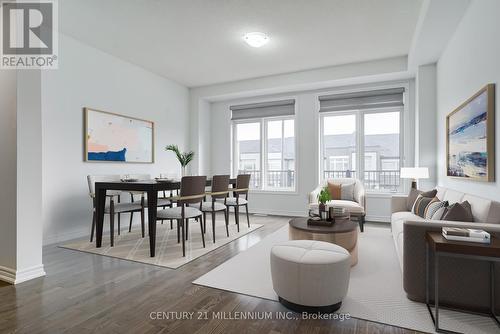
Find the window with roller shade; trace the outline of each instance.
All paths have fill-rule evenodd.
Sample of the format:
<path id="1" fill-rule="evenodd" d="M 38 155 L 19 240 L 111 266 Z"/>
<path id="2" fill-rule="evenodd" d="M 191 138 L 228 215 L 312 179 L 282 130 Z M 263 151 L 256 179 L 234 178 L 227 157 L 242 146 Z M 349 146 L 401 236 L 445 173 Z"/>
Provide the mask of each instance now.
<path id="1" fill-rule="evenodd" d="M 362 181 L 367 191 L 382 192 L 397 192 L 402 190 L 399 175 L 402 158 L 402 141 L 403 136 L 402 115 L 404 108 L 404 89 L 400 88 L 320 96 L 320 112 L 321 170 L 323 178 L 356 178 Z"/>
<path id="2" fill-rule="evenodd" d="M 283 100 L 271 102 L 231 106 L 231 117 L 233 125 L 233 174 L 251 174 L 251 188 L 266 191 L 295 191 L 296 184 L 295 123 L 295 100 Z"/>

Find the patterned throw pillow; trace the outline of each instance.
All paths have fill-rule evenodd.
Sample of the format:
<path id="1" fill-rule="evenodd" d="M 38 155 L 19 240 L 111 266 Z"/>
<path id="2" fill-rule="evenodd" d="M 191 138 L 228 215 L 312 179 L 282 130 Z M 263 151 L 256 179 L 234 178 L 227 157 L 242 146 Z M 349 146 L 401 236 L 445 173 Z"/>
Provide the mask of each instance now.
<path id="1" fill-rule="evenodd" d="M 424 197 L 422 194 L 417 197 L 411 212 L 423 218 L 425 218 L 428 207 L 429 205 L 440 200 L 436 197 Z"/>
<path id="2" fill-rule="evenodd" d="M 426 210 L 425 215 L 425 219 L 431 220 L 437 212 L 439 209 L 444 208 L 448 206 L 448 201 L 436 201 L 438 202 L 433 202 L 429 204 Z"/>
<path id="3" fill-rule="evenodd" d="M 432 220 L 442 220 L 442 219 L 446 212 L 448 208 L 449 207 L 441 207 L 434 213 L 431 219 Z"/>

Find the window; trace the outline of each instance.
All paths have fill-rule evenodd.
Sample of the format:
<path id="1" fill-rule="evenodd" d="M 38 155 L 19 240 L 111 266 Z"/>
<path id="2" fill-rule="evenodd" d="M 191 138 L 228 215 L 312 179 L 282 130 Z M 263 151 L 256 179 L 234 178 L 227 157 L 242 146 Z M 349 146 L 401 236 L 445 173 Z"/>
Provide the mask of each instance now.
<path id="1" fill-rule="evenodd" d="M 390 89 L 381 91 L 345 94 L 320 97 L 320 116 L 322 172 L 323 178 L 338 178 L 351 177 L 360 179 L 368 191 L 390 192 L 403 191 L 399 175 L 400 171 L 402 146 L 401 117 L 403 109 L 403 89 Z"/>
<path id="2" fill-rule="evenodd" d="M 344 115 L 329 115 L 322 118 L 322 127 L 323 139 L 322 143 L 324 176 L 326 178 L 333 178 L 352 177 L 355 173 L 355 159 L 348 159 L 356 156 L 356 114 L 346 114 Z"/>
<path id="3" fill-rule="evenodd" d="M 237 169 L 238 173 L 251 174 L 251 186 L 254 188 L 260 188 L 261 184 L 261 122 L 249 122 L 247 123 L 237 123 L 234 130 L 236 140 L 235 144 Z"/>
<path id="4" fill-rule="evenodd" d="M 266 118 L 247 120 L 239 120 L 233 122 L 233 138 L 236 156 L 234 170 L 236 174 L 251 174 L 251 187 L 255 189 L 269 191 L 294 191 L 296 182 L 295 163 L 296 158 L 295 149 L 295 125 L 294 118 L 290 117 L 272 117 Z"/>

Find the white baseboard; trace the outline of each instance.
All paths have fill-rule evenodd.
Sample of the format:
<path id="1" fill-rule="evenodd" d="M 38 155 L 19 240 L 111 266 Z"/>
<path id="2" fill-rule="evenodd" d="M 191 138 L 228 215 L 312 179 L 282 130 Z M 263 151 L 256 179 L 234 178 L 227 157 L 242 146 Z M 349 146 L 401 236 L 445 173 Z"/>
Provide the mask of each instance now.
<path id="1" fill-rule="evenodd" d="M 380 222 L 389 223 L 390 221 L 390 217 L 382 216 L 368 215 L 365 217 L 365 221 L 376 222 Z"/>
<path id="2" fill-rule="evenodd" d="M 42 277 L 46 275 L 43 264 L 36 266 L 17 271 L 13 269 L 1 266 L 0 267 L 0 280 L 4 281 L 11 284 L 18 284 L 35 278 Z"/>

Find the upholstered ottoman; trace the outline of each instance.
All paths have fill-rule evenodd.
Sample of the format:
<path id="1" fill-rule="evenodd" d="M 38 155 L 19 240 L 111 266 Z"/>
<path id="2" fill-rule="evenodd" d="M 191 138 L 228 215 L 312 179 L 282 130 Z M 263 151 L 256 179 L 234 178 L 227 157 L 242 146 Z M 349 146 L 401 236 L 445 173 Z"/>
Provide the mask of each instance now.
<path id="1" fill-rule="evenodd" d="M 292 240 L 273 246 L 270 257 L 272 279 L 274 291 L 278 294 L 280 303 L 292 310 L 299 312 L 312 312 L 331 313 L 340 308 L 343 299 L 347 293 L 351 266 L 349 252 L 340 246 L 326 242 L 309 240 Z"/>

